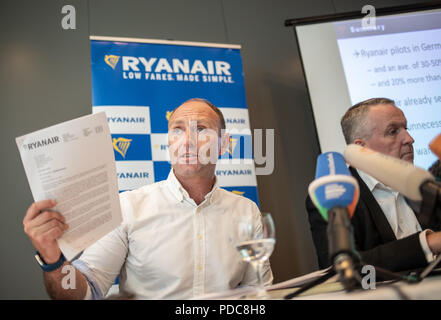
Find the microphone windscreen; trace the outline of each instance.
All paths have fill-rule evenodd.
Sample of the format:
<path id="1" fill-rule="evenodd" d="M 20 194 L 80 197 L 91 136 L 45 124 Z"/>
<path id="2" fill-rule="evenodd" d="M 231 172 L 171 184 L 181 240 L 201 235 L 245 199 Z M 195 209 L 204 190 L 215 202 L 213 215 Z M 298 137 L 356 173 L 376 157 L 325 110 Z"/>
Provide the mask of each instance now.
<path id="1" fill-rule="evenodd" d="M 428 180 L 434 180 L 433 176 L 427 171 L 419 167 L 415 167 L 412 163 L 386 155 L 364 147 L 354 144 L 349 144 L 344 151 L 344 158 L 350 165 L 365 172 L 384 184 L 401 193 L 410 199 L 418 201 L 422 200 L 420 189 L 421 184 Z"/>
<path id="2" fill-rule="evenodd" d="M 328 152 L 320 155 L 317 160 L 316 173 L 316 178 L 310 185 L 308 190 L 312 201 L 321 213 L 325 220 L 327 220 L 327 212 L 334 207 L 343 207 L 348 209 L 348 213 L 352 218 L 359 196 L 358 183 L 351 175 L 341 154 L 336 152 Z"/>
<path id="3" fill-rule="evenodd" d="M 351 175 L 346 165 L 343 155 L 337 152 L 327 152 L 322 154 L 317 158 L 316 173 L 315 178 L 317 179 L 329 175 Z"/>
<path id="4" fill-rule="evenodd" d="M 438 159 L 441 159 L 441 134 L 434 139 L 433 139 L 429 145 L 429 147 L 433 153 L 437 155 Z"/>

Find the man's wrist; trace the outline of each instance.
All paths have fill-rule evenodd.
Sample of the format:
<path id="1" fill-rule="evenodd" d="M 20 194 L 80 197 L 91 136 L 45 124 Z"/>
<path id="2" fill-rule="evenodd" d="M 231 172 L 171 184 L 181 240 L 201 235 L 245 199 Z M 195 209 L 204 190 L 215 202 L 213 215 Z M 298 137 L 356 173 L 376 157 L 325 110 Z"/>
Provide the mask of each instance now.
<path id="1" fill-rule="evenodd" d="M 433 232 L 432 230 L 428 230 L 427 234 L 426 232 L 426 237 L 427 243 L 431 251 L 434 255 L 438 255 L 441 251 L 441 233 L 439 232 Z"/>
<path id="2" fill-rule="evenodd" d="M 59 268 L 63 265 L 66 260 L 63 254 L 61 252 L 58 260 L 52 263 L 46 263 L 46 262 L 40 255 L 38 251 L 36 251 L 35 258 L 42 269 L 42 270 L 46 272 L 50 272 L 55 270 Z"/>
<path id="3" fill-rule="evenodd" d="M 426 229 L 419 234 L 419 238 L 420 244 L 421 246 L 427 262 L 429 263 L 435 259 L 435 257 L 429 245 L 428 244 L 427 235 L 430 233 L 432 233 L 432 230 L 428 229 Z"/>

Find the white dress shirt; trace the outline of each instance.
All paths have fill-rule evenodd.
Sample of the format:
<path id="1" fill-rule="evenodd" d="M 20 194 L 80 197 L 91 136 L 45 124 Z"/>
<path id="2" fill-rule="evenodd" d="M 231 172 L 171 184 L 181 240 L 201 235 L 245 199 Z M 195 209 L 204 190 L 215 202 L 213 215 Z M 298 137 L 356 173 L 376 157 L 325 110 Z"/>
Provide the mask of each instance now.
<path id="1" fill-rule="evenodd" d="M 420 232 L 419 237 L 420 243 L 426 258 L 427 262 L 431 262 L 435 258 L 428 245 L 426 236 L 427 230 L 422 231 L 421 227 L 413 211 L 407 203 L 403 195 L 380 182 L 373 177 L 358 169 L 357 170 L 360 176 L 366 184 L 383 211 L 397 239 L 401 239 L 416 233 Z"/>
<path id="2" fill-rule="evenodd" d="M 225 291 L 240 286 L 257 284 L 257 276 L 251 266 L 242 260 L 235 247 L 235 216 L 244 215 L 253 220 L 254 232 L 261 232 L 260 211 L 253 201 L 220 188 L 216 182 L 212 190 L 198 206 L 181 185 L 171 170 L 167 180 L 148 185 L 135 190 L 122 193 L 120 199 L 123 218 L 122 225 L 86 249 L 78 260 L 73 262 L 74 266 L 84 274 L 89 284 L 86 298 L 103 298 L 118 275 L 120 290 L 134 293 L 138 299 L 186 299 L 209 293 Z M 266 284 L 272 284 L 273 277 L 268 260 L 263 267 L 263 278 Z"/>

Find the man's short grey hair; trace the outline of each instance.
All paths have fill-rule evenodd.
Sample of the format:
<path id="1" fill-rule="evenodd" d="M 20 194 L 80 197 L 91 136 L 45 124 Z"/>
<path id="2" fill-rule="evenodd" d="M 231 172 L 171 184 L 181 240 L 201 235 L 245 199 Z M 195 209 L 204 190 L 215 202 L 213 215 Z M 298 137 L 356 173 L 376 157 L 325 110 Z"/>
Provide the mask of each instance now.
<path id="1" fill-rule="evenodd" d="M 360 138 L 369 138 L 372 133 L 368 125 L 368 120 L 366 116 L 371 107 L 378 105 L 384 104 L 389 105 L 395 105 L 395 101 L 387 98 L 373 98 L 358 103 L 353 106 L 346 111 L 341 120 L 341 126 L 345 140 L 347 144 L 353 143 L 355 139 Z"/>
<path id="2" fill-rule="evenodd" d="M 218 115 L 220 124 L 220 132 L 223 128 L 225 131 L 226 127 L 226 123 L 223 115 L 219 108 L 217 107 L 209 101 L 205 99 L 201 98 L 192 98 L 188 100 L 187 100 L 180 105 L 180 106 L 186 103 L 194 101 L 201 102 L 205 103 L 206 104 Z M 173 110 L 170 115 L 170 119 L 173 114 L 179 107 L 179 106 Z"/>

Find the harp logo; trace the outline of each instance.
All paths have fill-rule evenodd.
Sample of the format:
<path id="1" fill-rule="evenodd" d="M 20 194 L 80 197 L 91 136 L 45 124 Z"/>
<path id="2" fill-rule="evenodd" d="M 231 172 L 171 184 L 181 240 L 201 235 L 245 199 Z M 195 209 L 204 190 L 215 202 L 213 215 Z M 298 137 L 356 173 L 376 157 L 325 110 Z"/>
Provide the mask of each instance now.
<path id="1" fill-rule="evenodd" d="M 238 139 L 237 139 L 230 137 L 229 139 L 229 143 L 228 147 L 226 151 L 227 152 L 232 156 L 235 148 L 236 148 L 237 142 Z"/>
<path id="2" fill-rule="evenodd" d="M 116 66 L 120 58 L 120 56 L 112 55 L 105 55 L 104 61 L 113 69 L 115 69 Z"/>
<path id="3" fill-rule="evenodd" d="M 243 196 L 245 192 L 240 191 L 236 190 L 232 190 L 232 193 L 238 195 Z"/>
<path id="4" fill-rule="evenodd" d="M 113 139 L 113 148 L 125 158 L 127 151 L 130 146 L 132 139 L 130 139 L 119 137 L 118 139 L 114 138 Z"/>
<path id="5" fill-rule="evenodd" d="M 171 116 L 172 112 L 173 111 L 167 111 L 166 114 L 166 118 L 168 122 Z"/>

